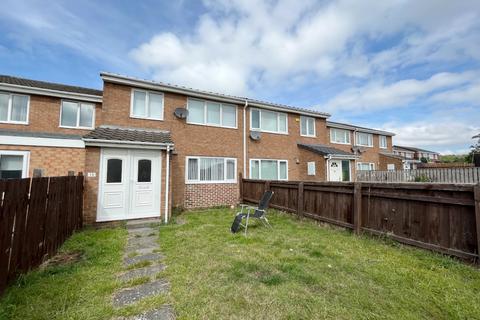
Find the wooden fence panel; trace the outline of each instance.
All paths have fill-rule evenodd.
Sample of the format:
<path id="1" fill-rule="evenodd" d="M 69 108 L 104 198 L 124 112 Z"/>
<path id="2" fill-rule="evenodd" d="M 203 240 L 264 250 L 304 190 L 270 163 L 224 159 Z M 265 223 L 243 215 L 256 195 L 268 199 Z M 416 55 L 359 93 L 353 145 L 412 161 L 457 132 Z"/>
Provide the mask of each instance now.
<path id="1" fill-rule="evenodd" d="M 480 167 L 457 167 L 453 168 L 426 168 L 411 170 L 385 171 L 357 171 L 357 177 L 356 181 L 363 182 L 390 182 L 394 183 L 405 182 L 421 182 L 440 183 L 475 184 L 480 183 Z"/>
<path id="2" fill-rule="evenodd" d="M 83 176 L 22 179 L 0 180 L 0 295 L 4 290 L 8 283 L 15 278 L 18 274 L 26 272 L 32 268 L 38 266 L 46 257 L 54 254 L 58 248 L 73 232 L 81 227 L 83 202 Z"/>
<path id="3" fill-rule="evenodd" d="M 243 179 L 242 196 L 245 201 L 258 202 L 265 189 L 269 188 L 275 192 L 271 206 L 314 219 L 352 229 L 357 233 L 361 231 L 377 235 L 385 235 L 399 242 L 467 259 L 479 259 L 480 235 L 480 185 L 463 184 L 393 183 L 375 183 L 371 182 L 353 183 L 278 181 L 264 181 Z M 418 172 L 365 172 L 365 176 L 387 180 L 410 179 Z M 456 173 L 444 171 L 440 173 L 432 172 L 431 178 L 444 174 L 451 178 Z M 470 179 L 466 173 L 459 171 L 455 179 Z"/>

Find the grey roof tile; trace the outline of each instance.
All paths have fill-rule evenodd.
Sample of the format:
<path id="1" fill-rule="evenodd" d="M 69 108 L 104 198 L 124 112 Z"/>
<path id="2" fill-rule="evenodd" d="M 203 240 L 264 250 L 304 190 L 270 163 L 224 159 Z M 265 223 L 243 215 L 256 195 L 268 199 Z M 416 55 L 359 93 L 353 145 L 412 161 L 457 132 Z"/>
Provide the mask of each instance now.
<path id="1" fill-rule="evenodd" d="M 103 91 L 99 90 L 88 88 L 61 84 L 22 78 L 5 75 L 0 75 L 0 83 L 10 84 L 15 85 L 27 87 L 46 89 L 67 92 L 84 94 L 98 96 L 102 97 Z"/>
<path id="2" fill-rule="evenodd" d="M 319 144 L 311 144 L 297 143 L 298 147 L 308 150 L 321 155 L 335 155 L 350 156 L 354 156 L 354 154 L 343 150 L 337 149 L 333 147 Z"/>
<path id="3" fill-rule="evenodd" d="M 46 132 L 26 131 L 10 130 L 4 129 L 0 129 L 0 135 L 7 136 L 12 136 L 31 137 L 42 138 L 63 139 L 76 139 L 81 140 L 83 136 L 79 135 L 70 134 L 50 133 Z"/>
<path id="4" fill-rule="evenodd" d="M 101 126 L 92 131 L 83 137 L 86 141 L 98 140 L 121 141 L 136 142 L 158 144 L 174 144 L 169 131 L 164 131 L 149 129 L 133 128 L 129 128 L 105 126 Z"/>

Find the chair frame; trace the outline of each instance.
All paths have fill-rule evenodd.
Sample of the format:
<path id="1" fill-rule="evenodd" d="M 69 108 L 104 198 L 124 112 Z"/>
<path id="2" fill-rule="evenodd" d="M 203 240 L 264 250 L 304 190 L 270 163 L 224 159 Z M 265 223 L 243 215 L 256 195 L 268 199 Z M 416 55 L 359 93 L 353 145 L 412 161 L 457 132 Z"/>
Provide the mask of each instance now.
<path id="1" fill-rule="evenodd" d="M 248 225 L 251 213 L 253 210 L 253 214 L 252 217 L 257 218 L 261 221 L 264 226 L 273 229 L 273 228 L 270 224 L 266 216 L 266 209 L 259 209 L 258 207 L 254 207 L 246 204 L 240 204 L 242 210 L 235 215 L 244 214 L 246 214 L 246 223 L 244 224 L 243 225 L 240 221 L 240 226 L 244 227 L 245 231 L 244 232 L 245 237 L 247 235 Z M 261 215 L 257 217 L 254 215 L 258 212 L 262 213 L 261 214 Z"/>

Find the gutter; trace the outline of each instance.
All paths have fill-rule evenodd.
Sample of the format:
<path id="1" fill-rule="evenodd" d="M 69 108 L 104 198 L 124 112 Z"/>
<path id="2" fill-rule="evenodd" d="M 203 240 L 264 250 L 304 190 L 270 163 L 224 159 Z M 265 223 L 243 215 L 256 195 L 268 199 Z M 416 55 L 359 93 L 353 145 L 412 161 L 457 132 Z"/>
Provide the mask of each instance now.
<path id="1" fill-rule="evenodd" d="M 85 143 L 85 145 L 90 146 L 102 146 L 106 144 L 109 145 L 129 145 L 138 146 L 155 147 L 158 149 L 163 149 L 167 148 L 172 147 L 175 145 L 171 143 L 162 143 L 142 142 L 130 141 L 120 140 L 116 140 L 94 139 L 84 138 L 82 139 Z"/>
<path id="2" fill-rule="evenodd" d="M 243 104 L 246 99 L 244 98 L 225 95 L 209 92 L 201 91 L 183 87 L 160 83 L 156 83 L 148 80 L 134 79 L 124 76 L 102 72 L 100 75 L 104 81 L 115 83 L 128 85 L 133 87 L 144 88 L 186 95 L 199 98 L 208 99 L 214 99 L 218 101 L 236 104 Z M 331 114 L 323 113 L 311 112 L 307 110 L 301 110 L 291 107 L 264 102 L 250 100 L 249 105 L 255 107 L 259 107 L 264 109 L 294 113 L 319 118 L 329 118 Z"/>
<path id="3" fill-rule="evenodd" d="M 247 147 L 246 142 L 247 144 L 246 133 L 246 110 L 248 106 L 248 101 L 246 98 L 243 111 L 243 178 L 246 179 L 247 177 Z"/>

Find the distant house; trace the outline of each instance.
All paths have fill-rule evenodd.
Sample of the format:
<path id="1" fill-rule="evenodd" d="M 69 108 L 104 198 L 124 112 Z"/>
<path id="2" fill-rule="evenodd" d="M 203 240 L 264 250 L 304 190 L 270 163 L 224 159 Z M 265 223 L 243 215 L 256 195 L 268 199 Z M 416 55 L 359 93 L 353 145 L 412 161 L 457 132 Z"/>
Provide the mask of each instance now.
<path id="1" fill-rule="evenodd" d="M 404 162 L 404 169 L 416 169 L 418 163 L 420 163 L 422 158 L 425 158 L 429 162 L 439 162 L 439 152 L 431 151 L 414 147 L 412 147 L 393 145 L 393 154 L 400 156 L 404 159 L 403 164 Z"/>

